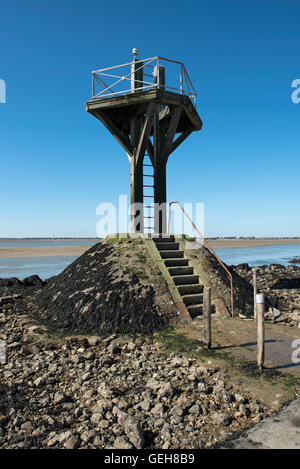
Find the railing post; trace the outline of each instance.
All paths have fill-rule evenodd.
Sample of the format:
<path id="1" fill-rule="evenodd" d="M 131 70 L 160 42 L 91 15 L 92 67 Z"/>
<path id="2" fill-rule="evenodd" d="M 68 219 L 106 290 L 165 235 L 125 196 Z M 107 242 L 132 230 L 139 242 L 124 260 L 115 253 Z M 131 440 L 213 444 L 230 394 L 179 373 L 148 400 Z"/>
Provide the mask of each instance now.
<path id="1" fill-rule="evenodd" d="M 94 98 L 95 94 L 94 78 L 94 72 L 92 72 L 92 98 Z"/>
<path id="2" fill-rule="evenodd" d="M 183 93 L 183 67 L 181 63 L 180 78 L 180 91 L 182 95 Z"/>
<path id="3" fill-rule="evenodd" d="M 204 342 L 208 349 L 211 347 L 211 288 L 207 287 L 204 288 L 203 301 L 203 314 L 204 336 Z"/>

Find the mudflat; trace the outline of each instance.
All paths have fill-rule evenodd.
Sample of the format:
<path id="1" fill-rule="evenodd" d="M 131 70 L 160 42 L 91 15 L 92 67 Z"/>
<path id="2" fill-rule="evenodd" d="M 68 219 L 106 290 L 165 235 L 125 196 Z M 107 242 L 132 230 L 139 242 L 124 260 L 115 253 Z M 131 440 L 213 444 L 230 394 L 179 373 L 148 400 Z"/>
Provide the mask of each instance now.
<path id="1" fill-rule="evenodd" d="M 19 258 L 40 257 L 44 257 L 73 256 L 80 256 L 84 252 L 92 246 L 56 246 L 44 247 L 32 246 L 34 247 L 18 248 L 4 248 L 0 249 L 0 258 Z"/>
<path id="2" fill-rule="evenodd" d="M 89 245 L 84 246 L 50 246 L 46 247 L 36 246 L 34 241 L 32 241 L 32 247 L 22 247 L 22 240 L 19 240 L 20 247 L 16 248 L 0 248 L 0 258 L 16 258 L 39 257 L 66 256 L 79 256 L 92 246 Z M 240 248 L 253 247 L 277 245 L 283 245 L 300 244 L 300 238 L 291 239 L 293 238 L 265 238 L 249 239 L 245 238 L 239 239 L 224 239 L 220 238 L 218 239 L 209 239 L 207 240 L 211 247 L 215 249 L 218 248 Z M 28 241 L 23 240 L 28 244 Z"/>
<path id="3" fill-rule="evenodd" d="M 283 245 L 287 245 L 300 244 L 300 238 L 250 238 L 224 239 L 220 238 L 218 239 L 207 239 L 208 243 L 214 248 L 237 248 L 258 247 L 262 246 Z"/>

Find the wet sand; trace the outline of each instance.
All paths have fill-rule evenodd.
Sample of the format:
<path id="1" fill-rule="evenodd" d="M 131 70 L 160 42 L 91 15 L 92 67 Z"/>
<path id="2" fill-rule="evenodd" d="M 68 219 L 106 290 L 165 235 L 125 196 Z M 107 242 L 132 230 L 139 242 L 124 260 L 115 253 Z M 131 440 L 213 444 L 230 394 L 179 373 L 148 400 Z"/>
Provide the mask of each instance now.
<path id="1" fill-rule="evenodd" d="M 89 245 L 85 246 L 52 246 L 46 247 L 34 246 L 34 241 L 32 241 L 32 247 L 21 248 L 23 247 L 15 248 L 4 248 L 0 249 L 0 258 L 17 258 L 40 257 L 65 256 L 79 256 L 92 246 Z M 211 247 L 215 249 L 220 248 L 236 248 L 257 247 L 262 246 L 283 245 L 300 244 L 300 238 L 294 239 L 289 238 L 285 239 L 277 238 L 249 239 L 243 238 L 245 239 L 209 239 L 207 240 Z M 23 240 L 19 240 L 20 246 Z"/>

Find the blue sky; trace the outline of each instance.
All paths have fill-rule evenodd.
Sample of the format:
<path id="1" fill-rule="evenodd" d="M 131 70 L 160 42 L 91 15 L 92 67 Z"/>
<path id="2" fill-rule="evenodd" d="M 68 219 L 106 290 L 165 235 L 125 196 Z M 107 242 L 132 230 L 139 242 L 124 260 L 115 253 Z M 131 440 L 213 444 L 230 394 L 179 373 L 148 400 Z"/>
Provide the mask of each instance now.
<path id="1" fill-rule="evenodd" d="M 117 202 L 119 194 L 129 194 L 129 164 L 126 154 L 104 127 L 85 111 L 84 102 L 91 98 L 91 70 L 130 61 L 132 47 L 138 47 L 140 58 L 159 55 L 184 62 L 198 95 L 197 110 L 203 121 L 203 130 L 194 133 L 170 158 L 168 165 L 168 200 L 205 203 L 205 236 L 300 236 L 299 210 L 300 200 L 299 181 L 300 169 L 299 148 L 300 104 L 291 103 L 292 81 L 300 76 L 299 52 L 300 36 L 300 2 L 288 0 L 150 0 L 143 4 L 139 1 L 125 1 L 12 0 L 1 5 L 1 30 L 0 79 L 5 80 L 7 88 L 7 103 L 0 105 L 0 144 L 1 166 L 0 195 L 0 237 L 31 236 L 95 236 L 97 223 L 96 206 L 102 202 Z"/>

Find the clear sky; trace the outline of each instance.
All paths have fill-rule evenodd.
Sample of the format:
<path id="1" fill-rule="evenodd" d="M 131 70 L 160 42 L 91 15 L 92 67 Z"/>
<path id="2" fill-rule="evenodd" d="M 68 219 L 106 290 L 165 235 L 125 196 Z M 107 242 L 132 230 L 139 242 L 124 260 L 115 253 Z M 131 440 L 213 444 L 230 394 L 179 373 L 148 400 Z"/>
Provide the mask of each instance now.
<path id="1" fill-rule="evenodd" d="M 130 61 L 132 47 L 138 47 L 141 58 L 159 55 L 184 62 L 198 95 L 197 110 L 203 121 L 203 130 L 194 133 L 170 158 L 168 165 L 168 200 L 205 203 L 205 236 L 299 236 L 300 178 L 300 105 L 292 102 L 292 81 L 300 77 L 299 47 L 300 43 L 300 0 L 151 0 L 147 2 L 115 0 L 111 2 L 99 0 L 11 0 L 1 4 L 0 55 L 0 78 L 6 82 L 7 102 L 0 105 L 0 145 L 1 165 L 0 188 L 0 237 L 33 236 L 95 236 L 97 223 L 96 206 L 102 202 L 117 202 L 119 194 L 129 194 L 129 164 L 126 154 L 105 128 L 85 111 L 84 102 L 91 98 L 91 70 Z"/>

